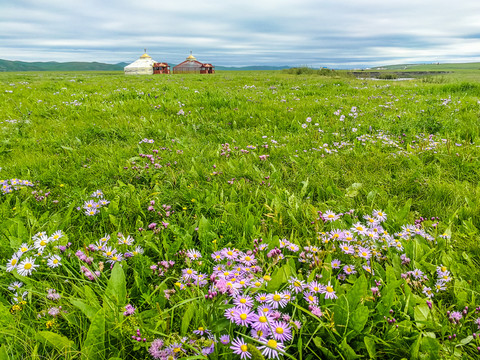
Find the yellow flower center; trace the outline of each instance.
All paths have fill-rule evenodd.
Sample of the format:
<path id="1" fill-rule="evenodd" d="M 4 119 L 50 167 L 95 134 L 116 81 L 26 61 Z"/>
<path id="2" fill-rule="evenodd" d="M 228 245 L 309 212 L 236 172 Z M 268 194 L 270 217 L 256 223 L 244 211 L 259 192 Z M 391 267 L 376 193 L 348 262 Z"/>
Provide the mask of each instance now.
<path id="1" fill-rule="evenodd" d="M 241 320 L 246 320 L 247 318 L 247 314 L 241 314 L 240 317 Z"/>
<path id="2" fill-rule="evenodd" d="M 245 259 L 246 261 L 250 261 L 251 259 L 251 257 L 250 256 L 246 256 Z"/>
<path id="3" fill-rule="evenodd" d="M 57 264 L 59 261 L 56 259 L 54 259 L 53 262 L 53 264 Z"/>
<path id="4" fill-rule="evenodd" d="M 266 275 L 262 278 L 266 281 L 270 281 L 271 279 L 272 278 L 268 275 Z"/>
<path id="5" fill-rule="evenodd" d="M 111 256 L 112 254 L 112 252 L 110 251 L 106 253 L 107 256 Z"/>
<path id="6" fill-rule="evenodd" d="M 246 352 L 248 348 L 247 345 L 244 344 L 240 346 L 240 349 L 244 352 Z"/>
<path id="7" fill-rule="evenodd" d="M 25 252 L 29 249 L 26 247 L 22 247 L 21 250 L 21 252 Z"/>
<path id="8" fill-rule="evenodd" d="M 326 289 L 326 291 L 330 293 L 334 291 L 332 287 L 331 286 L 327 286 Z"/>
<path id="9" fill-rule="evenodd" d="M 24 267 L 27 271 L 28 270 L 32 268 L 32 264 L 30 263 L 28 263 L 24 265 Z"/>
<path id="10" fill-rule="evenodd" d="M 240 303 L 244 304 L 248 301 L 244 298 L 242 298 L 241 300 L 240 298 Z"/>
<path id="11" fill-rule="evenodd" d="M 203 327 L 199 327 L 198 330 L 199 331 L 204 331 L 204 328 Z"/>
<path id="12" fill-rule="evenodd" d="M 265 316 L 261 316 L 260 318 L 259 316 L 259 320 L 262 324 L 263 323 L 267 322 L 267 318 Z"/>
<path id="13" fill-rule="evenodd" d="M 309 295 L 308 298 L 311 302 L 312 301 L 314 300 L 314 297 L 311 295 Z"/>
<path id="14" fill-rule="evenodd" d="M 43 240 L 40 242 L 41 247 L 42 246 L 46 246 L 47 242 Z"/>
<path id="15" fill-rule="evenodd" d="M 294 284 L 295 287 L 300 287 L 301 285 L 301 283 L 297 281 L 295 281 Z"/>
<path id="16" fill-rule="evenodd" d="M 17 261 L 18 260 L 14 258 L 14 259 L 11 260 L 11 265 L 16 265 Z"/>
<path id="17" fill-rule="evenodd" d="M 282 334 L 284 333 L 284 329 L 281 327 L 277 327 L 275 331 L 277 334 Z"/>
<path id="18" fill-rule="evenodd" d="M 260 287 L 261 285 L 261 283 L 257 281 L 257 283 L 256 281 L 254 285 L 257 287 Z M 262 300 L 264 300 L 263 298 Z"/>
<path id="19" fill-rule="evenodd" d="M 272 348 L 277 348 L 277 342 L 275 340 L 271 339 L 267 342 L 267 345 Z"/>
<path id="20" fill-rule="evenodd" d="M 233 252 L 232 251 L 228 251 L 227 254 L 227 255 L 232 256 L 233 254 Z"/>
<path id="21" fill-rule="evenodd" d="M 192 274 L 193 272 L 190 268 L 188 271 L 187 269 L 187 274 Z"/>
<path id="22" fill-rule="evenodd" d="M 264 308 L 261 310 L 265 313 L 266 313 L 270 310 L 268 308 Z"/>
<path id="23" fill-rule="evenodd" d="M 277 294 L 276 293 L 273 297 L 273 300 L 278 302 L 279 301 L 281 300 L 281 295 Z"/>

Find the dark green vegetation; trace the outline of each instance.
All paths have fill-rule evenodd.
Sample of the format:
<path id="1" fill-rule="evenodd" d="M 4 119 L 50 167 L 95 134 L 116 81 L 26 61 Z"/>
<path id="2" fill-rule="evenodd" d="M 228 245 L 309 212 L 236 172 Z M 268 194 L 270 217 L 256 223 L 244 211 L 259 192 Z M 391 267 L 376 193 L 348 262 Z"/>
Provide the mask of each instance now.
<path id="1" fill-rule="evenodd" d="M 0 72 L 36 71 L 115 71 L 122 70 L 128 63 L 108 64 L 96 62 L 28 62 L 4 60 L 0 59 Z"/>
<path id="2" fill-rule="evenodd" d="M 214 265 L 209 254 L 224 247 L 252 250 L 259 237 L 273 249 L 283 238 L 301 247 L 314 246 L 321 250 L 314 264 L 299 263 L 296 255 L 285 253 L 284 261 L 258 256 L 263 275 L 271 275 L 272 281 L 261 290 L 270 293 L 286 289 L 290 274 L 309 282 L 331 283 L 339 299 L 318 301 L 324 316 L 312 315 L 301 295 L 287 308 L 293 319 L 303 322 L 292 341 L 286 341 L 286 358 L 312 359 L 399 358 L 477 358 L 478 339 L 473 337 L 478 304 L 480 203 L 480 83 L 445 77 L 440 84 L 429 79 L 401 82 L 355 80 L 342 73 L 328 76 L 266 72 L 220 72 L 212 76 L 155 76 L 127 77 L 118 73 L 56 73 L 0 74 L 0 179 L 28 179 L 36 185 L 0 195 L 0 255 L 3 265 L 37 233 L 63 230 L 62 246 L 71 241 L 71 256 L 62 258 L 62 267 L 49 269 L 41 255 L 37 257 L 43 268 L 26 277 L 2 268 L 0 276 L 0 358 L 106 358 L 148 358 L 147 347 L 156 338 L 169 339 L 171 344 L 203 325 L 218 335 L 243 336 L 252 344 L 250 332 L 224 319 L 226 294 L 210 302 L 203 298 L 209 288 L 175 287 L 183 268 L 189 266 L 210 276 Z M 402 250 L 375 248 L 385 258 L 372 260 L 373 276 L 361 269 L 366 263 L 358 253 L 350 259 L 326 236 L 337 229 L 348 230 L 365 215 L 381 209 L 389 216 L 383 228 L 391 234 L 401 234 L 403 225 L 411 224 L 434 237 L 434 242 L 417 235 L 401 240 Z M 116 242 L 118 232 L 132 236 L 145 252 L 110 268 L 90 246 L 108 233 Z M 453 279 L 427 303 L 422 281 L 401 275 L 419 268 L 433 282 L 439 265 L 447 266 Z M 95 216 L 86 216 L 81 206 L 99 188 L 110 203 Z M 358 273 L 340 281 L 329 263 L 337 258 L 355 265 Z M 74 255 L 80 249 L 94 258 L 91 270 L 102 274 L 91 282 L 79 268 L 84 263 Z M 54 317 L 45 314 L 55 303 L 45 298 L 49 288 L 62 294 L 61 307 L 67 313 Z M 153 276 L 150 266 L 162 260 L 175 260 L 176 266 L 166 277 Z M 9 285 L 16 280 L 24 282 L 25 303 L 13 304 Z M 178 251 L 196 249 L 202 253 L 204 262 L 185 261 Z M 219 342 L 210 358 L 239 358 Z M 322 221 L 318 212 L 346 213 L 353 208 L 353 212 L 332 223 Z M 459 312 L 470 307 L 457 326 L 446 313 Z M 127 302 L 138 308 L 134 318 L 121 315 Z M 148 341 L 140 344 L 130 338 L 139 328 Z M 169 223 L 162 230 L 152 231 L 147 225 Z M 176 295 L 167 300 L 164 290 L 177 289 Z M 380 297 L 370 291 L 380 280 Z M 403 252 L 412 262 L 401 265 Z M 391 324 L 394 316 L 400 327 Z"/>
<path id="3" fill-rule="evenodd" d="M 0 59 L 0 72 L 36 71 L 115 71 L 122 70 L 129 64 L 124 62 L 116 64 L 108 64 L 96 62 L 28 62 L 4 60 Z M 246 71 L 259 70 L 278 70 L 288 68 L 288 66 L 253 66 L 233 67 L 217 66 L 216 70 L 229 70 L 233 71 L 238 70 Z M 169 64 L 173 67 L 176 65 Z"/>

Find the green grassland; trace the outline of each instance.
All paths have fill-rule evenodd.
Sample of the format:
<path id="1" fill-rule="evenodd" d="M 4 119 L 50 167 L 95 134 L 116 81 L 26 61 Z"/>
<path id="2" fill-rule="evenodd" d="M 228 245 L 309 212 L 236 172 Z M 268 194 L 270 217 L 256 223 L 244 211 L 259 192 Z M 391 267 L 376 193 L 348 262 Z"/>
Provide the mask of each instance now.
<path id="1" fill-rule="evenodd" d="M 335 289 L 338 299 L 318 299 L 322 315 L 315 314 L 299 294 L 284 310 L 303 324 L 278 354 L 282 358 L 314 359 L 397 358 L 477 358 L 479 341 L 476 337 L 479 299 L 480 257 L 480 83 L 475 66 L 469 69 L 402 82 L 357 80 L 345 71 L 331 72 L 328 76 L 266 72 L 218 72 L 214 75 L 125 76 L 118 72 L 56 72 L 0 73 L 0 183 L 13 179 L 30 180 L 34 186 L 15 186 L 10 193 L 0 193 L 0 312 L 0 359 L 40 358 L 59 359 L 152 359 L 151 342 L 160 337 L 168 344 L 184 344 L 172 354 L 179 358 L 204 358 L 213 341 L 192 332 L 204 326 L 215 334 L 215 350 L 208 356 L 215 359 L 240 358 L 217 340 L 221 334 L 244 338 L 255 360 L 270 356 L 245 328 L 227 321 L 224 315 L 230 296 L 224 294 L 205 300 L 208 287 L 179 287 L 182 268 L 189 267 L 211 276 L 215 264 L 209 254 L 224 248 L 257 249 L 258 239 L 270 246 L 263 256 L 256 252 L 264 281 L 261 291 L 271 293 L 287 290 L 290 275 L 311 283 L 314 279 Z M 362 239 L 378 257 L 365 262 L 358 250 L 351 260 L 329 236 L 339 229 L 348 230 L 378 209 L 388 215 L 382 229 L 398 238 L 402 251 Z M 69 249 L 47 248 L 62 256 L 62 267 L 49 268 L 45 253 L 33 255 L 41 266 L 27 277 L 5 267 L 17 250 L 40 232 L 50 235 L 59 229 L 64 234 L 59 243 Z M 114 239 L 131 236 L 144 252 L 117 262 L 88 246 L 108 234 Z M 301 255 L 286 253 L 278 258 L 265 254 L 284 240 L 301 248 L 320 248 L 304 263 L 296 259 Z M 424 291 L 441 266 L 447 266 L 451 280 L 429 300 Z M 101 190 L 109 204 L 90 217 L 82 207 L 94 191 Z M 357 272 L 343 281 L 330 262 L 335 259 L 356 265 Z M 177 263 L 165 276 L 152 272 L 151 266 L 169 259 Z M 27 293 L 23 299 L 7 288 L 13 281 L 21 281 Z M 410 224 L 433 238 L 405 235 L 403 226 Z M 185 250 L 198 249 L 204 261 L 185 258 Z M 321 220 L 328 210 L 343 214 L 337 221 Z M 45 297 L 50 288 L 63 296 L 56 303 Z M 420 269 L 429 280 L 413 278 L 405 273 Z M 123 316 L 126 303 L 137 307 L 135 315 Z M 436 66 L 417 65 L 409 70 L 437 70 Z M 89 265 L 75 253 L 80 251 L 94 259 Z M 90 280 L 81 266 L 100 272 Z M 448 314 L 466 311 L 458 323 Z M 60 315 L 49 315 L 50 308 L 62 306 Z M 139 328 L 146 342 L 132 339 Z M 375 273 L 362 272 L 362 266 L 370 266 Z M 456 70 L 440 64 L 438 70 Z M 164 294 L 170 289 L 177 289 L 170 297 Z M 403 252 L 411 261 L 404 265 Z M 182 337 L 193 339 L 189 346 Z"/>

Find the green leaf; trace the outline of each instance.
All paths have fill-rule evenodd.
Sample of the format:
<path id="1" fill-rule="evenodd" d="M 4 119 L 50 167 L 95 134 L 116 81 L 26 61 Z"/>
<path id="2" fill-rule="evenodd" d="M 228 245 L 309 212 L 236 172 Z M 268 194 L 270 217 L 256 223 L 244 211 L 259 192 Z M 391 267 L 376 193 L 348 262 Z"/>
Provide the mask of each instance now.
<path id="1" fill-rule="evenodd" d="M 36 334 L 36 339 L 46 345 L 48 345 L 56 349 L 60 352 L 65 352 L 72 349 L 74 346 L 74 342 L 70 340 L 66 337 L 50 331 L 38 331 Z"/>
<path id="2" fill-rule="evenodd" d="M 183 316 L 181 326 L 181 332 L 180 330 L 181 335 L 185 335 L 187 333 L 188 329 L 188 328 L 195 313 L 195 312 L 197 305 L 193 303 L 191 303 L 188 307 Z"/>
<path id="3" fill-rule="evenodd" d="M 412 346 L 410 348 L 410 358 L 413 359 L 418 359 L 419 357 L 419 353 L 421 337 L 422 337 L 421 334 L 418 334 L 418 335 Z"/>
<path id="4" fill-rule="evenodd" d="M 313 338 L 313 342 L 318 349 L 320 349 L 320 350 L 325 358 L 330 359 L 336 359 L 336 356 L 327 348 L 322 345 L 322 340 L 321 338 L 317 336 L 318 337 Z"/>
<path id="5" fill-rule="evenodd" d="M 353 286 L 348 290 L 347 297 L 347 301 L 348 299 L 350 309 L 354 310 L 361 301 L 362 298 L 366 297 L 367 289 L 367 282 L 366 278 L 364 274 L 363 274 L 358 278 L 357 278 Z"/>
<path id="6" fill-rule="evenodd" d="M 126 282 L 125 275 L 120 263 L 116 262 L 112 270 L 111 274 L 107 287 L 105 291 L 105 297 L 110 300 L 114 302 L 117 306 L 121 307 L 125 305 L 126 301 Z"/>
<path id="7" fill-rule="evenodd" d="M 368 354 L 370 358 L 375 359 L 376 355 L 376 346 L 375 341 L 373 338 L 366 336 L 365 338 L 364 336 L 364 341 Z"/>
<path id="8" fill-rule="evenodd" d="M 357 196 L 359 192 L 363 185 L 362 183 L 354 183 L 346 189 L 346 193 L 345 196 L 353 198 Z"/>
<path id="9" fill-rule="evenodd" d="M 336 301 L 333 308 L 333 312 L 334 320 L 337 332 L 343 336 L 345 333 L 348 326 L 350 314 L 349 304 L 347 299 L 345 295 L 341 295 Z"/>
<path id="10" fill-rule="evenodd" d="M 276 269 L 273 274 L 272 277 L 267 286 L 267 292 L 271 292 L 279 290 L 283 283 L 285 283 L 291 274 L 291 269 L 289 264 L 285 264 L 281 267 Z"/>
<path id="11" fill-rule="evenodd" d="M 414 317 L 418 327 L 421 328 L 425 326 L 425 322 L 427 321 L 430 310 L 427 304 L 420 304 L 414 307 Z"/>
<path id="12" fill-rule="evenodd" d="M 438 359 L 439 357 L 440 345 L 438 339 L 431 337 L 426 336 L 422 338 L 421 342 L 421 346 L 420 348 L 422 352 L 428 354 L 428 358 L 432 360 Z"/>
<path id="13" fill-rule="evenodd" d="M 344 339 L 340 345 L 339 346 L 339 347 L 342 351 L 343 354 L 347 360 L 352 360 L 358 358 L 362 356 L 357 355 L 351 346 L 347 343 L 347 339 L 345 337 Z"/>
<path id="14" fill-rule="evenodd" d="M 91 321 L 99 309 L 95 307 L 91 306 L 91 304 L 76 298 L 70 300 L 70 303 L 77 308 Z"/>
<path id="15" fill-rule="evenodd" d="M 9 360 L 10 358 L 5 347 L 6 346 L 0 346 L 0 360 Z"/>
<path id="16" fill-rule="evenodd" d="M 104 357 L 105 349 L 105 310 L 102 308 L 97 312 L 92 320 L 85 340 L 81 351 L 82 359 L 100 359 Z"/>
<path id="17" fill-rule="evenodd" d="M 349 328 L 353 329 L 357 334 L 360 334 L 363 330 L 368 320 L 369 316 L 369 310 L 367 306 L 361 305 L 353 312 L 351 319 L 349 323 Z"/>

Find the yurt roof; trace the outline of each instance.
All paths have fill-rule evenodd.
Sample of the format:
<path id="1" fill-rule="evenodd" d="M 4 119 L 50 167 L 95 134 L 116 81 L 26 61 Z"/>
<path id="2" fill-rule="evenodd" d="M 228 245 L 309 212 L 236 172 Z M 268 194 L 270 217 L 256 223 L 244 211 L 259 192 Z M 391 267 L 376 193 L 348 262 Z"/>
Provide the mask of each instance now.
<path id="1" fill-rule="evenodd" d="M 126 66 L 125 69 L 140 68 L 153 67 L 153 65 L 156 61 L 152 59 L 149 55 L 145 53 L 138 59 L 132 63 Z"/>

